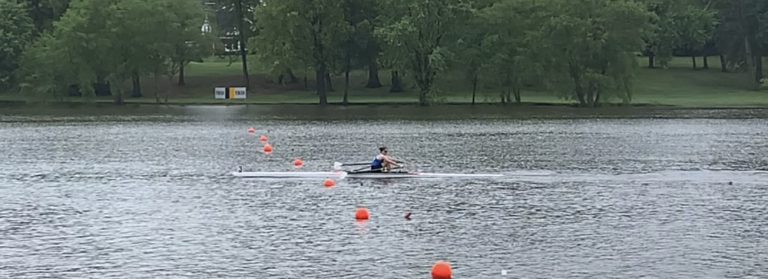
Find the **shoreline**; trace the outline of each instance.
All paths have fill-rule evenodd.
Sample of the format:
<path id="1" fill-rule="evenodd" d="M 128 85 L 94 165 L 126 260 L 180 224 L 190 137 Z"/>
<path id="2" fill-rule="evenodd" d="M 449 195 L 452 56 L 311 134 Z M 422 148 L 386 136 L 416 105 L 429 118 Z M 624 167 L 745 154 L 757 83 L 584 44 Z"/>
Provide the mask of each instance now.
<path id="1" fill-rule="evenodd" d="M 641 108 L 664 109 L 695 110 L 725 110 L 752 109 L 768 109 L 768 105 L 697 105 L 685 106 L 666 104 L 639 103 L 623 104 L 614 103 L 610 104 L 605 104 L 599 107 L 582 107 L 574 103 L 525 102 L 504 104 L 479 102 L 474 104 L 467 102 L 440 102 L 425 107 L 453 106 L 470 107 L 499 107 L 552 108 L 596 109 L 617 108 Z M 159 103 L 151 101 L 134 101 L 128 100 L 119 106 L 139 105 L 144 106 L 177 106 L 181 107 L 194 106 L 305 106 L 321 107 L 320 103 L 302 102 L 180 102 Z M 22 100 L 0 100 L 0 107 L 23 107 L 46 106 L 68 106 L 72 107 L 93 106 L 115 106 L 111 100 L 100 100 L 89 102 L 80 101 L 68 102 L 29 102 Z M 341 102 L 328 102 L 327 107 L 359 107 L 363 106 L 374 107 L 420 107 L 416 101 L 412 102 L 374 101 L 372 102 L 349 102 L 345 104 Z"/>

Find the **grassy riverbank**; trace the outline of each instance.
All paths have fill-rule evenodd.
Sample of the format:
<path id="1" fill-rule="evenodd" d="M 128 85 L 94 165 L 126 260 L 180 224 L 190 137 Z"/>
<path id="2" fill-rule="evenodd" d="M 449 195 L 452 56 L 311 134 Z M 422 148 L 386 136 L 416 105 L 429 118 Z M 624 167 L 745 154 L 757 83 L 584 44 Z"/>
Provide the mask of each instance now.
<path id="1" fill-rule="evenodd" d="M 768 92 L 747 90 L 742 87 L 740 82 L 746 77 L 742 74 L 720 72 L 719 58 L 712 56 L 709 60 L 710 69 L 692 69 L 690 58 L 679 57 L 673 60 L 668 69 L 649 69 L 641 66 L 637 71 L 636 82 L 633 94 L 633 104 L 696 107 L 741 106 L 768 106 Z M 279 104 L 283 103 L 304 104 L 314 104 L 318 102 L 312 79 L 308 80 L 306 90 L 303 79 L 305 74 L 299 70 L 294 73 L 301 80 L 295 84 L 279 85 L 270 80 L 264 69 L 251 66 L 251 86 L 246 100 L 217 100 L 213 98 L 213 88 L 217 86 L 240 86 L 245 83 L 241 75 L 241 65 L 237 61 L 232 64 L 218 59 L 211 59 L 203 63 L 191 63 L 186 70 L 186 86 L 169 85 L 164 79 L 157 84 L 150 78 L 142 79 L 143 98 L 126 98 L 127 103 L 156 103 L 154 96 L 156 86 L 160 92 L 169 92 L 169 104 Z M 418 99 L 418 90 L 410 80 L 405 80 L 405 92 L 389 93 L 390 71 L 380 71 L 381 88 L 364 88 L 367 81 L 367 71 L 356 71 L 351 73 L 350 79 L 349 102 L 361 104 L 379 103 L 384 104 L 407 104 L 416 103 Z M 472 103 L 472 84 L 459 74 L 451 73 L 443 73 L 437 83 L 438 88 L 443 91 L 442 101 L 448 103 Z M 573 103 L 564 100 L 552 93 L 534 88 L 529 88 L 522 93 L 522 102 L 529 104 L 545 104 L 552 105 Z M 481 80 L 476 96 L 476 103 L 499 103 L 499 89 L 486 81 Z M 328 102 L 341 103 L 344 85 L 343 77 L 335 77 L 332 83 L 335 91 L 328 93 Z M 25 100 L 18 94 L 0 94 L 0 101 Z M 96 102 L 111 102 L 111 98 L 97 98 Z M 72 98 L 70 102 L 81 102 L 80 98 Z M 639 58 L 641 65 L 645 65 L 645 58 Z M 703 64 L 700 57 L 697 65 Z M 126 89 L 130 89 L 130 84 L 126 84 Z"/>

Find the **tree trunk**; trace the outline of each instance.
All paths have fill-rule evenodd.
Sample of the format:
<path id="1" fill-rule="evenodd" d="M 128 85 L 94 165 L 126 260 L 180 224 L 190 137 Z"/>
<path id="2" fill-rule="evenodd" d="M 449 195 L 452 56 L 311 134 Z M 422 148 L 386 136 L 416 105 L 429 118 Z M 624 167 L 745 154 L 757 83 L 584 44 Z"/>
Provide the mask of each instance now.
<path id="1" fill-rule="evenodd" d="M 577 96 L 579 102 L 581 106 L 583 106 L 587 105 L 587 103 L 584 97 L 583 90 L 580 84 L 577 84 L 576 89 L 575 87 L 575 92 Z"/>
<path id="2" fill-rule="evenodd" d="M 304 86 L 304 90 L 308 90 L 308 78 L 306 74 L 305 75 L 304 79 L 303 77 Z"/>
<path id="3" fill-rule="evenodd" d="M 348 96 L 350 83 L 349 76 L 350 71 L 352 66 L 351 63 L 351 58 L 352 60 L 350 48 L 348 45 L 347 50 L 345 57 L 345 62 L 344 69 L 345 67 L 344 78 L 344 85 L 343 100 L 343 104 L 348 104 Z M 351 40 L 348 41 L 351 42 Z"/>
<path id="4" fill-rule="evenodd" d="M 472 100 L 471 104 L 473 105 L 475 104 L 476 96 L 476 92 L 478 81 L 478 75 L 476 72 L 473 77 L 472 84 Z"/>
<path id="5" fill-rule="evenodd" d="M 727 63 L 725 58 L 724 55 L 719 55 L 721 66 L 721 72 L 728 72 L 727 67 Z"/>
<path id="6" fill-rule="evenodd" d="M 332 81 L 330 74 L 330 73 L 325 72 L 325 87 L 326 92 L 335 92 L 335 89 L 333 88 Z"/>
<path id="7" fill-rule="evenodd" d="M 374 58 L 370 60 L 368 66 L 369 70 L 369 74 L 368 81 L 366 85 L 366 88 L 378 88 L 382 87 L 382 85 L 379 78 L 379 71 L 377 63 Z"/>
<path id="8" fill-rule="evenodd" d="M 184 62 L 183 60 L 179 62 L 179 71 L 178 84 L 179 86 L 183 86 L 186 85 L 185 80 L 185 60 Z"/>
<path id="9" fill-rule="evenodd" d="M 696 70 L 697 68 L 697 64 L 696 57 L 695 55 L 691 55 L 692 63 L 692 69 Z"/>
<path id="10" fill-rule="evenodd" d="M 241 54 L 243 74 L 245 78 L 246 84 L 246 88 L 250 88 L 250 83 L 247 65 L 246 39 L 245 33 L 244 20 L 244 15 L 242 7 L 242 0 L 236 0 L 235 4 L 237 9 L 238 29 L 240 49 L 240 54 Z"/>
<path id="11" fill-rule="evenodd" d="M 123 102 L 122 93 L 117 93 L 113 95 L 113 98 L 115 105 L 123 105 Z"/>
<path id="12" fill-rule="evenodd" d="M 574 92 L 576 95 L 578 99 L 581 106 L 583 106 L 587 105 L 587 102 L 585 101 L 583 89 L 583 85 L 581 81 L 581 76 L 579 70 L 579 68 L 575 66 L 570 62 L 568 62 L 569 72 L 570 77 L 573 79 L 574 85 Z"/>
<path id="13" fill-rule="evenodd" d="M 599 107 L 600 105 L 601 91 L 599 86 L 595 88 L 595 99 L 593 103 L 593 107 Z"/>
<path id="14" fill-rule="evenodd" d="M 140 81 L 140 77 L 137 71 L 133 71 L 132 76 L 132 87 L 133 85 L 131 97 L 133 98 L 137 98 L 142 97 Z"/>
<path id="15" fill-rule="evenodd" d="M 391 88 L 388 92 L 404 92 L 402 80 L 399 75 L 398 71 L 391 71 Z"/>
<path id="16" fill-rule="evenodd" d="M 110 90 L 110 94 L 111 94 L 113 98 L 114 104 L 119 106 L 124 104 L 124 95 L 122 87 L 117 87 L 116 90 Z M 109 80 L 105 82 L 107 85 L 111 83 Z M 123 82 L 114 82 L 118 84 L 123 84 Z"/>
<path id="17" fill-rule="evenodd" d="M 654 54 L 651 51 L 648 56 L 648 68 L 655 68 L 654 62 L 655 58 Z"/>
<path id="18" fill-rule="evenodd" d="M 763 61 L 762 57 L 759 55 L 755 57 L 755 72 L 756 76 L 755 77 L 758 88 L 762 84 L 762 80 L 764 76 L 763 65 Z"/>
<path id="19" fill-rule="evenodd" d="M 343 104 L 348 104 L 348 96 L 350 80 L 349 79 L 349 67 L 345 72 L 345 86 L 343 96 Z"/>
<path id="20" fill-rule="evenodd" d="M 317 86 L 316 91 L 319 98 L 319 101 L 320 105 L 327 105 L 327 96 L 325 88 L 326 65 L 320 65 L 316 71 L 316 80 Z"/>
<path id="21" fill-rule="evenodd" d="M 507 104 L 506 103 L 506 96 L 507 94 L 506 89 L 502 89 L 501 93 L 500 94 L 500 103 L 503 105 Z"/>
<path id="22" fill-rule="evenodd" d="M 515 101 L 517 104 L 521 103 L 521 91 L 519 87 L 520 86 L 516 86 L 513 90 Z"/>
<path id="23" fill-rule="evenodd" d="M 744 40 L 745 53 L 747 58 L 747 62 L 749 77 L 749 85 L 750 89 L 757 90 L 759 89 L 759 84 L 755 82 L 757 76 L 755 56 L 753 55 L 749 39 L 745 35 Z"/>
<path id="24" fill-rule="evenodd" d="M 174 77 L 173 76 L 169 76 L 167 81 L 168 83 L 168 90 L 165 90 L 164 93 L 164 102 L 167 106 L 168 103 L 170 92 L 173 88 L 174 83 L 173 81 Z"/>
<path id="25" fill-rule="evenodd" d="M 703 57 L 703 69 L 709 69 L 708 58 L 705 54 Z"/>
<path id="26" fill-rule="evenodd" d="M 430 89 L 428 88 L 424 88 L 426 89 L 420 89 L 418 105 L 421 106 L 426 106 L 430 105 L 429 92 Z"/>
<path id="27" fill-rule="evenodd" d="M 428 70 L 421 79 L 419 86 L 421 90 L 419 96 L 419 106 L 429 106 L 432 102 L 432 97 L 430 96 L 433 85 L 433 77 Z"/>
<path id="28" fill-rule="evenodd" d="M 155 90 L 156 103 L 160 104 L 161 102 L 160 98 L 159 85 L 159 76 L 156 71 L 153 75 L 154 77 L 154 92 Z"/>
<path id="29" fill-rule="evenodd" d="M 287 72 L 289 75 L 290 79 L 290 83 L 293 84 L 298 83 L 299 81 L 298 77 L 296 77 L 292 71 L 293 70 L 289 68 L 288 67 Z"/>

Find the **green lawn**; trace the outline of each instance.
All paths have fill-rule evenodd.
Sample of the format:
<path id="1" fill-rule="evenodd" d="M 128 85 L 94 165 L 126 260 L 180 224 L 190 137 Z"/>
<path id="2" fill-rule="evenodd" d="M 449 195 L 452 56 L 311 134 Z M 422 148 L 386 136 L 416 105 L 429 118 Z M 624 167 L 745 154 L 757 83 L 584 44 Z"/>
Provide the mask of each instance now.
<path id="1" fill-rule="evenodd" d="M 675 58 L 667 69 L 649 69 L 645 67 L 647 58 L 638 57 L 641 67 L 637 70 L 635 86 L 633 90 L 633 103 L 684 106 L 768 106 L 768 91 L 754 91 L 743 89 L 741 85 L 745 79 L 745 74 L 725 73 L 721 72 L 718 57 L 709 57 L 709 69 L 691 69 L 691 58 L 681 57 Z M 191 63 L 186 69 L 186 86 L 170 85 L 166 78 L 159 81 L 157 88 L 160 92 L 169 91 L 171 103 L 228 103 L 232 104 L 247 103 L 317 103 L 318 99 L 313 90 L 313 73 L 310 73 L 308 82 L 309 90 L 304 90 L 303 80 L 299 84 L 283 85 L 275 84 L 265 73 L 264 67 L 250 65 L 251 83 L 247 100 L 216 100 L 213 96 L 213 88 L 217 86 L 241 86 L 245 84 L 241 74 L 243 65 L 236 60 L 231 65 L 224 58 L 208 58 L 202 63 Z M 406 92 L 394 93 L 389 92 L 390 72 L 383 70 L 379 73 L 383 87 L 374 89 L 365 88 L 368 72 L 360 70 L 351 73 L 349 101 L 353 103 L 376 103 L 380 102 L 415 103 L 418 99 L 418 90 L 406 77 L 405 84 Z M 443 102 L 470 102 L 472 96 L 470 83 L 460 75 L 448 72 L 440 74 L 437 85 L 442 92 Z M 522 93 L 522 102 L 539 103 L 568 103 L 549 92 L 531 89 Z M 478 87 L 476 103 L 498 103 L 500 90 L 486 83 L 481 83 Z M 155 82 L 151 77 L 142 79 L 143 98 L 128 98 L 126 102 L 154 102 Z M 328 102 L 342 102 L 343 77 L 334 77 L 333 84 L 335 91 L 328 93 Z M 8 100 L 19 99 L 18 95 L 0 95 L 0 100 Z M 304 71 L 294 71 L 299 80 L 304 78 Z M 703 65 L 702 58 L 698 58 L 697 65 Z M 100 101 L 111 101 L 108 97 Z M 130 81 L 125 88 L 130 89 Z"/>

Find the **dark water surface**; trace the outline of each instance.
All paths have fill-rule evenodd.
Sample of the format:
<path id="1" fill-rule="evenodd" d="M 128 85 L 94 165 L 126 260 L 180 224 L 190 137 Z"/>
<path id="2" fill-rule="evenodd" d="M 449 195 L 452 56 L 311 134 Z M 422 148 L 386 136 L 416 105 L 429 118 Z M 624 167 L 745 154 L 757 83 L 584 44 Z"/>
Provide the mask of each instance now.
<path id="1" fill-rule="evenodd" d="M 89 110 L 0 110 L 0 278 L 428 278 L 431 265 L 440 259 L 452 263 L 455 278 L 768 278 L 768 177 L 766 157 L 768 148 L 766 112 L 761 110 L 721 111 L 632 109 L 594 110 L 562 109 L 552 116 L 545 110 L 498 108 L 404 108 L 226 107 L 147 107 Z M 507 174 L 502 179 L 436 179 L 340 180 L 335 187 L 322 187 L 322 179 L 241 179 L 228 174 L 242 164 L 246 170 L 291 171 L 293 157 L 304 158 L 304 171 L 327 171 L 334 161 L 368 161 L 381 144 L 415 168 L 433 172 L 478 172 Z M 271 155 L 262 154 L 259 139 L 245 132 L 251 126 L 266 133 L 275 149 Z M 370 209 L 371 220 L 356 223 L 353 212 L 358 205 Z M 412 220 L 403 217 L 410 210 Z"/>

